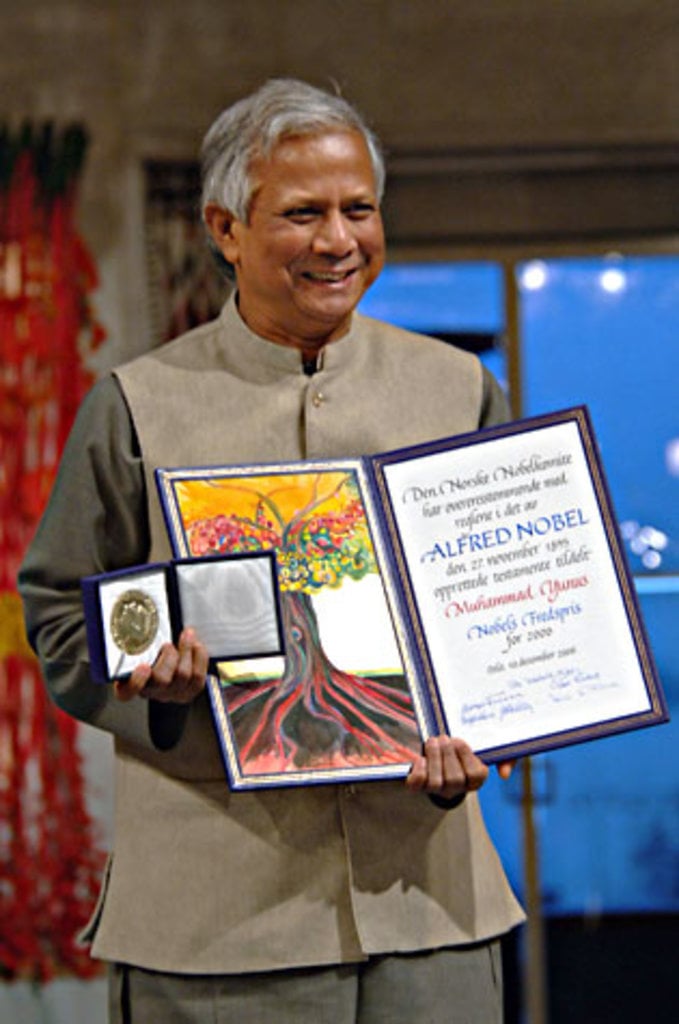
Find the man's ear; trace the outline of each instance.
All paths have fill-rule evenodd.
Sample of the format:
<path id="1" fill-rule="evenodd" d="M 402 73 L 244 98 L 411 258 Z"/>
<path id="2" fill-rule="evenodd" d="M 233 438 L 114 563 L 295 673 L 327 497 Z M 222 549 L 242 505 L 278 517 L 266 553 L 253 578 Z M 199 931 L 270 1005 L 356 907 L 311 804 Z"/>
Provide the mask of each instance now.
<path id="1" fill-rule="evenodd" d="M 207 203 L 204 209 L 204 219 L 211 237 L 214 243 L 228 262 L 234 265 L 237 261 L 238 251 L 238 245 L 233 232 L 233 226 L 238 220 L 230 211 L 214 203 Z"/>

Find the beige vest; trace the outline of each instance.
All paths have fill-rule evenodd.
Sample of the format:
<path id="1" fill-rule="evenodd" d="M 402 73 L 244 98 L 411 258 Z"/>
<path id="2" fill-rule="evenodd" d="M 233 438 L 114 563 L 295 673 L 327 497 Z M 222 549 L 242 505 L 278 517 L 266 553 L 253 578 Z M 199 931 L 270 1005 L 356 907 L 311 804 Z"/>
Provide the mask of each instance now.
<path id="1" fill-rule="evenodd" d="M 117 740 L 116 850 L 96 927 L 93 955 L 159 970 L 191 973 L 242 972 L 359 960 L 372 953 L 411 950 L 470 942 L 501 933 L 523 919 L 482 823 L 476 796 L 452 812 L 442 811 L 424 796 L 409 794 L 401 781 L 230 793 L 206 699 L 195 702 L 181 741 L 170 752 L 151 752 Z M 311 378 L 301 373 L 299 352 L 264 341 L 247 330 L 230 302 L 220 319 L 116 371 L 133 417 L 146 467 L 153 559 L 168 557 L 169 546 L 152 475 L 156 466 L 207 465 L 365 454 L 477 428 L 481 398 L 481 372 L 476 360 L 447 346 L 356 316 L 351 333 L 325 349 L 322 368 Z"/>

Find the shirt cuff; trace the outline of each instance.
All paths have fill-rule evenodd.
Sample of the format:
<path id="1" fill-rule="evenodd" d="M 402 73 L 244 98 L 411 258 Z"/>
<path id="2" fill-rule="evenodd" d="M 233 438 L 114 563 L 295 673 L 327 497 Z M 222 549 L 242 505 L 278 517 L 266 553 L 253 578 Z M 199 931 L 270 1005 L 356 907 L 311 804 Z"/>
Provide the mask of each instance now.
<path id="1" fill-rule="evenodd" d="M 466 797 L 466 793 L 462 793 L 450 798 L 446 798 L 433 794 L 428 794 L 429 798 L 435 806 L 441 809 L 446 810 L 454 809 L 462 804 Z"/>

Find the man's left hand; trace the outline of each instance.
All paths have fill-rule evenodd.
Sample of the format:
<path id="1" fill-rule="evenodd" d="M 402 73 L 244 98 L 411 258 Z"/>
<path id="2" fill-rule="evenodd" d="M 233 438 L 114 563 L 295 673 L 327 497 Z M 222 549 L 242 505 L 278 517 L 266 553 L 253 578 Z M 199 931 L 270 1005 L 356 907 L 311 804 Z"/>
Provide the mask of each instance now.
<path id="1" fill-rule="evenodd" d="M 481 788 L 490 773 L 488 768 L 463 740 L 444 735 L 428 738 L 425 743 L 423 754 L 415 758 L 410 772 L 406 780 L 406 784 L 410 790 L 424 792 L 448 800 Z"/>

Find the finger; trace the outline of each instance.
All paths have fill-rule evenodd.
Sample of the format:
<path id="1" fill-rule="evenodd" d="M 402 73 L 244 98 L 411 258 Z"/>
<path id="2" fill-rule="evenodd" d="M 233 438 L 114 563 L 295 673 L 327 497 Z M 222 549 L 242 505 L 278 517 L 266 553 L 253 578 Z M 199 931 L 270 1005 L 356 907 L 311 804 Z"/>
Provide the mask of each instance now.
<path id="1" fill-rule="evenodd" d="M 183 700 L 187 697 L 193 677 L 193 646 L 195 634 L 189 629 L 183 631 L 179 638 L 177 646 L 177 656 L 170 689 L 174 700 Z"/>
<path id="2" fill-rule="evenodd" d="M 180 656 L 178 650 L 171 643 L 167 643 L 162 646 L 158 655 L 153 665 L 152 675 L 145 689 L 147 694 L 151 689 L 155 690 L 169 687 L 175 676 L 176 671 Z"/>
<path id="3" fill-rule="evenodd" d="M 516 764 L 516 759 L 497 763 L 497 769 L 498 773 L 503 780 L 509 779 L 513 771 Z"/>
<path id="4" fill-rule="evenodd" d="M 445 743 L 441 746 L 443 761 L 443 785 L 439 792 L 444 798 L 449 799 L 465 793 L 471 789 L 477 788 L 476 759 L 467 746 L 461 740 L 445 736 Z"/>
<path id="5" fill-rule="evenodd" d="M 435 777 L 438 784 L 437 792 L 447 797 L 457 795 L 465 790 L 467 786 L 466 774 L 460 756 L 457 741 L 447 736 L 436 737 L 431 749 L 435 755 L 435 759 L 432 763 L 440 766 L 440 776 Z M 434 776 L 429 780 L 434 783 Z"/>
<path id="6" fill-rule="evenodd" d="M 136 667 L 130 676 L 125 679 L 115 681 L 113 686 L 115 697 L 122 702 L 128 702 L 141 694 L 151 677 L 152 673 L 152 666 L 148 664 L 143 664 Z"/>
<path id="7" fill-rule="evenodd" d="M 185 699 L 191 700 L 204 688 L 209 665 L 209 657 L 207 649 L 198 639 L 194 630 L 186 628 L 181 635 L 179 641 L 179 661 L 176 672 L 176 679 L 183 684 Z"/>
<path id="8" fill-rule="evenodd" d="M 209 656 L 207 650 L 198 640 L 194 630 L 186 628 L 180 636 L 177 648 L 169 646 L 162 650 L 154 668 L 152 681 L 146 686 L 141 695 L 145 697 L 163 702 L 191 703 L 204 687 L 208 670 Z"/>
<path id="9" fill-rule="evenodd" d="M 458 740 L 456 744 L 459 760 L 466 779 L 466 788 L 470 791 L 477 791 L 486 781 L 489 774 L 489 768 L 471 749 L 464 741 Z"/>
<path id="10" fill-rule="evenodd" d="M 425 743 L 424 750 L 427 768 L 427 791 L 439 791 L 444 784 L 444 776 L 445 772 L 444 763 L 446 759 L 443 737 L 430 737 Z M 450 765 L 447 770 L 450 771 Z"/>
<path id="11" fill-rule="evenodd" d="M 175 675 L 179 659 L 179 651 L 170 643 L 166 643 L 161 648 L 152 667 L 151 673 L 143 687 L 139 692 L 139 696 L 147 700 L 153 700 L 163 702 L 168 702 L 174 700 L 174 692 Z"/>
<path id="12" fill-rule="evenodd" d="M 424 755 L 417 755 L 414 759 L 409 774 L 406 779 L 406 784 L 409 789 L 413 791 L 420 791 L 426 788 L 427 780 L 427 763 Z"/>
<path id="13" fill-rule="evenodd" d="M 432 794 L 450 798 L 464 792 L 466 788 L 466 778 L 458 758 L 455 741 L 448 736 L 437 736 L 428 738 L 424 746 L 424 757 L 418 764 L 418 769 L 411 788 L 415 788 L 415 778 L 418 788 Z"/>
<path id="14" fill-rule="evenodd" d="M 204 677 L 207 676 L 209 669 L 209 653 L 206 646 L 194 635 L 193 643 L 194 661 L 194 674 L 204 680 Z"/>

